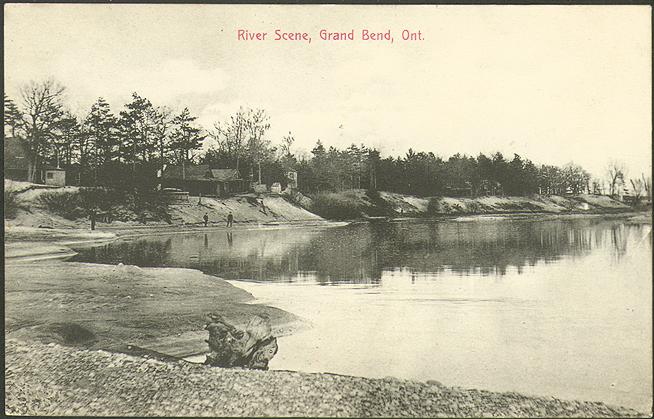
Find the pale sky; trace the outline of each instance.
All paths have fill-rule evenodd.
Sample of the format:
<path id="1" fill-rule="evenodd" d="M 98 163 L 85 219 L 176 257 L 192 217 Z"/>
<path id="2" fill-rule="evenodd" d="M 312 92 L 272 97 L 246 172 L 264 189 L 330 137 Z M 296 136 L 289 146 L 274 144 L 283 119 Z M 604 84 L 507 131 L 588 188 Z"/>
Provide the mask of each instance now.
<path id="1" fill-rule="evenodd" d="M 510 159 L 514 152 L 540 163 L 563 164 L 573 161 L 599 176 L 611 158 L 625 162 L 630 176 L 651 172 L 651 34 L 649 6 L 431 6 L 149 5 L 12 5 L 4 5 L 5 91 L 16 100 L 19 85 L 51 76 L 67 87 L 67 103 L 75 113 L 83 114 L 99 95 L 106 98 L 118 114 L 134 90 L 156 104 L 180 109 L 187 105 L 206 129 L 243 106 L 264 108 L 271 117 L 270 139 L 276 143 L 290 130 L 296 138 L 295 150 L 310 150 L 319 138 L 326 145 L 345 147 L 353 142 L 381 148 L 383 156 L 403 154 L 409 149 L 431 151 L 446 158 L 457 152 L 472 154 L 501 151 Z M 273 41 L 275 28 L 290 32 L 308 32 L 312 42 Z M 354 30 L 355 41 L 320 41 L 319 29 L 337 32 Z M 394 42 L 359 40 L 362 28 L 381 33 L 390 29 Z M 268 33 L 266 41 L 237 41 L 237 29 Z M 424 41 L 401 41 L 402 29 L 422 32 Z"/>

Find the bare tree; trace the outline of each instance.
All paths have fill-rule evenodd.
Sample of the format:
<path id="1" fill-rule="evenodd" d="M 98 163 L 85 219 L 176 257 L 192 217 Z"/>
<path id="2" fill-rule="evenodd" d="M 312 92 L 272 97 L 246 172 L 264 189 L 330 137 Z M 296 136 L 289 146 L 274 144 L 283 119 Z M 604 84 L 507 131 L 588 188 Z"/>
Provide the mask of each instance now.
<path id="1" fill-rule="evenodd" d="M 240 160 L 244 153 L 246 142 L 246 113 L 243 108 L 239 108 L 235 115 L 232 115 L 229 120 L 222 123 L 214 123 L 214 129 L 208 132 L 209 136 L 215 140 L 218 146 L 218 149 L 230 158 L 235 160 L 236 168 L 238 171 L 240 167 Z"/>
<path id="2" fill-rule="evenodd" d="M 295 140 L 294 136 L 292 135 L 291 131 L 289 131 L 288 135 L 282 138 L 282 142 L 280 146 L 280 153 L 281 157 L 291 157 L 292 155 L 291 148 Z"/>
<path id="3" fill-rule="evenodd" d="M 592 182 L 592 193 L 598 195 L 602 195 L 604 192 L 604 181 L 600 179 L 595 178 Z"/>
<path id="4" fill-rule="evenodd" d="M 639 202 L 642 195 L 645 190 L 645 186 L 643 180 L 644 179 L 637 178 L 635 179 L 630 179 L 630 182 L 632 186 L 633 193 L 634 199 L 634 203 L 638 203 Z"/>
<path id="5" fill-rule="evenodd" d="M 620 187 L 624 186 L 625 178 L 625 167 L 623 163 L 616 160 L 613 160 L 609 162 L 607 169 L 607 177 L 609 188 L 609 194 L 612 196 L 616 195 Z"/>
<path id="6" fill-rule="evenodd" d="M 256 163 L 258 167 L 258 183 L 261 184 L 261 162 L 268 157 L 270 150 L 270 142 L 265 139 L 265 134 L 270 127 L 269 118 L 265 111 L 262 109 L 258 109 L 254 110 L 250 109 L 247 114 L 246 121 L 246 126 L 249 134 L 248 145 L 248 152 L 253 164 Z"/>
<path id="7" fill-rule="evenodd" d="M 25 136 L 23 140 L 28 158 L 28 181 L 34 182 L 37 168 L 49 146 L 49 142 L 55 137 L 55 131 L 63 113 L 62 104 L 65 88 L 52 79 L 39 82 L 33 81 L 22 87 L 20 91 L 25 117 Z"/>
<path id="8" fill-rule="evenodd" d="M 646 196 L 648 201 L 651 200 L 651 179 L 650 177 L 646 177 L 644 173 L 642 175 L 641 173 L 641 178 L 645 193 L 645 197 Z"/>

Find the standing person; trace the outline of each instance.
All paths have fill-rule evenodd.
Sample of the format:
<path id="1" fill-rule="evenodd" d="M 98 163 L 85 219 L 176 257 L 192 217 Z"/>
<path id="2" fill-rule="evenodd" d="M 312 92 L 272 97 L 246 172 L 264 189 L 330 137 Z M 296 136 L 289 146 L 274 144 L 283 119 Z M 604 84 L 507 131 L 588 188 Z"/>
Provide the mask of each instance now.
<path id="1" fill-rule="evenodd" d="M 208 225 L 208 219 L 209 221 L 208 213 L 205 213 L 203 217 L 204 222 L 204 226 L 207 227 Z"/>
<path id="2" fill-rule="evenodd" d="M 96 222 L 96 212 L 95 208 L 92 208 L 90 212 L 90 216 L 91 230 L 95 230 Z"/>
<path id="3" fill-rule="evenodd" d="M 227 227 L 232 227 L 233 221 L 233 215 L 231 211 L 230 211 L 227 217 Z"/>

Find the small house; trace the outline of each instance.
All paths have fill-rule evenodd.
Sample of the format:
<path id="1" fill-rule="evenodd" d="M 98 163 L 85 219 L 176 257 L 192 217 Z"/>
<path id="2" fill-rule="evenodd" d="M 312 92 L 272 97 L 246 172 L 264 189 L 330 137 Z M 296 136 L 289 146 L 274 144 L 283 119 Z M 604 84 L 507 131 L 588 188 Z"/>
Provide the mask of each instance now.
<path id="1" fill-rule="evenodd" d="M 185 191 L 194 196 L 227 196 L 231 194 L 243 192 L 247 189 L 246 182 L 242 179 L 239 171 L 235 169 L 213 169 L 208 165 L 179 165 L 166 167 L 162 175 L 162 188 L 176 188 L 182 191 Z"/>
<path id="2" fill-rule="evenodd" d="M 45 180 L 45 184 L 53 186 L 66 186 L 66 170 L 59 168 L 44 168 Z"/>
<path id="3" fill-rule="evenodd" d="M 273 182 L 270 189 L 271 193 L 275 193 L 279 194 L 282 192 L 282 188 L 280 183 L 278 182 Z"/>

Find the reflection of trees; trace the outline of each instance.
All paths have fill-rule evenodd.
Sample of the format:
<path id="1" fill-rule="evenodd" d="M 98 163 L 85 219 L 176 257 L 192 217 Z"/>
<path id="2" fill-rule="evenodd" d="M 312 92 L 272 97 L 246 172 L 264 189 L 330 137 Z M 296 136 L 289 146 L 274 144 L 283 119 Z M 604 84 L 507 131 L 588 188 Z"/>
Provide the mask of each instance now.
<path id="1" fill-rule="evenodd" d="M 641 226 L 626 226 L 622 223 L 592 219 L 543 221 L 509 219 L 497 221 L 453 222 L 449 221 L 425 221 L 393 223 L 364 223 L 320 230 L 294 229 L 240 231 L 232 233 L 207 233 L 145 238 L 129 242 L 118 242 L 105 246 L 82 250 L 75 260 L 132 264 L 143 266 L 174 266 L 195 268 L 229 279 L 278 280 L 282 281 L 315 280 L 321 283 L 361 283 L 378 282 L 385 270 L 408 269 L 420 278 L 422 273 L 434 274 L 448 270 L 461 274 L 504 275 L 511 266 L 521 273 L 524 267 L 557 260 L 562 257 L 580 257 L 599 247 L 610 247 L 620 256 L 625 254 L 630 229 L 641 229 Z"/>
<path id="2" fill-rule="evenodd" d="M 625 233 L 625 227 L 622 223 L 621 225 L 615 225 L 611 226 L 611 248 L 615 250 L 615 255 L 619 258 L 623 257 L 626 253 L 627 249 L 627 236 Z"/>
<path id="3" fill-rule="evenodd" d="M 607 241 L 605 234 L 616 226 L 613 222 L 588 219 L 544 221 L 526 220 L 514 221 L 508 220 L 459 223 L 453 222 L 426 222 L 359 225 L 327 232 L 318 239 L 311 242 L 304 255 L 303 265 L 309 270 L 316 271 L 319 280 L 331 282 L 340 281 L 354 282 L 379 280 L 383 270 L 392 270 L 396 268 L 407 268 L 414 272 L 425 272 L 438 273 L 446 269 L 462 274 L 504 275 L 509 267 L 515 267 L 520 274 L 526 265 L 533 266 L 540 262 L 549 262 L 557 260 L 563 256 L 578 257 L 586 255 L 595 247 L 611 246 L 614 250 L 626 246 L 626 237 L 620 238 L 618 229 L 613 240 Z"/>
<path id="4" fill-rule="evenodd" d="M 72 258 L 71 261 L 92 261 L 98 263 L 104 263 L 115 264 L 120 263 L 145 267 L 166 266 L 172 246 L 171 238 L 165 239 L 142 238 L 134 241 L 119 242 L 81 250 L 79 254 Z"/>

